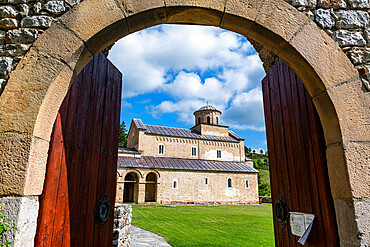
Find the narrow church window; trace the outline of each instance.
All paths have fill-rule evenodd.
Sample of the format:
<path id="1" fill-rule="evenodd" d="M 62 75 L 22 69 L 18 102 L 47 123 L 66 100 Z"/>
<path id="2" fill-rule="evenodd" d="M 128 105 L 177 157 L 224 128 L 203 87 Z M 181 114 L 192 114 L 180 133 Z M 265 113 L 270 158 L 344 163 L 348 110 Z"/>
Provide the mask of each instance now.
<path id="1" fill-rule="evenodd" d="M 192 147 L 191 152 L 191 156 L 194 157 L 197 155 L 196 152 L 196 147 Z"/>
<path id="2" fill-rule="evenodd" d="M 198 118 L 198 124 L 202 123 L 201 122 L 201 118 L 199 116 Z"/>
<path id="3" fill-rule="evenodd" d="M 245 187 L 247 189 L 249 189 L 249 180 L 246 180 Z"/>
<path id="4" fill-rule="evenodd" d="M 221 150 L 217 150 L 217 158 L 221 158 Z"/>
<path id="5" fill-rule="evenodd" d="M 232 186 L 232 179 L 230 178 L 228 178 L 227 183 L 228 184 L 228 188 L 231 188 Z"/>
<path id="6" fill-rule="evenodd" d="M 173 189 L 174 189 L 178 188 L 178 184 L 177 180 L 173 180 Z"/>
<path id="7" fill-rule="evenodd" d="M 162 155 L 161 154 L 163 155 L 164 153 L 164 144 L 159 144 L 159 148 L 158 152 L 159 150 L 158 154 Z"/>
<path id="8" fill-rule="evenodd" d="M 207 124 L 210 124 L 210 118 L 211 117 L 207 116 Z"/>
<path id="9" fill-rule="evenodd" d="M 205 181 L 205 185 L 208 185 L 208 178 L 206 176 Z"/>
<path id="10" fill-rule="evenodd" d="M 219 125 L 219 120 L 217 116 L 216 119 L 216 125 Z"/>
<path id="11" fill-rule="evenodd" d="M 135 133 L 133 133 L 132 138 L 132 148 L 136 147 L 135 146 L 134 144 L 135 142 L 134 143 L 135 139 Z"/>

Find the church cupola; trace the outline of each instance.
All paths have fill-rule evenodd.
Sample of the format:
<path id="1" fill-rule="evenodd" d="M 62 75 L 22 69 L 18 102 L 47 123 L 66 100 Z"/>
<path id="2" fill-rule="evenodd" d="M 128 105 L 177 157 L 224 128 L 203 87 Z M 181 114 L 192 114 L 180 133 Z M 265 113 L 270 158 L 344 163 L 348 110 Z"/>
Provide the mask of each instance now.
<path id="1" fill-rule="evenodd" d="M 201 124 L 220 125 L 220 115 L 223 113 L 214 107 L 215 106 L 208 105 L 208 102 L 207 105 L 204 106 L 198 109 L 198 110 L 194 112 L 195 118 L 195 125 Z"/>

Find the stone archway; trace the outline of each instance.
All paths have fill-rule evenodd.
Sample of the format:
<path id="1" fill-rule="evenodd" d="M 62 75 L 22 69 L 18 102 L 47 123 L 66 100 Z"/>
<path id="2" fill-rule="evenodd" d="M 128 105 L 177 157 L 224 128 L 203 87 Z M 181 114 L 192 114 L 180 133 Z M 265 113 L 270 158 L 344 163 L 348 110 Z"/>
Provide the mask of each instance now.
<path id="1" fill-rule="evenodd" d="M 19 195 L 19 198 L 2 197 L 11 203 L 19 205 L 19 216 L 28 201 L 37 212 L 37 196 L 41 194 L 51 131 L 59 107 L 73 79 L 91 59 L 98 52 L 128 34 L 154 25 L 166 23 L 182 23 L 218 26 L 241 34 L 258 42 L 282 58 L 296 73 L 301 79 L 312 97 L 319 114 L 324 130 L 327 148 L 328 169 L 338 222 L 338 228 L 342 244 L 360 245 L 357 235 L 362 236 L 363 241 L 369 241 L 369 229 L 365 223 L 369 215 L 365 208 L 369 206 L 369 185 L 362 181 L 368 181 L 368 172 L 369 142 L 369 95 L 362 90 L 357 70 L 334 41 L 309 18 L 282 0 L 251 1 L 235 0 L 203 0 L 199 1 L 171 0 L 134 1 L 130 0 L 117 1 L 113 0 L 86 0 L 66 13 L 37 39 L 33 46 L 11 74 L 8 84 L 0 97 L 0 130 L 5 134 L 0 143 L 1 174 L 0 195 Z M 34 215 L 29 215 L 30 219 L 19 219 L 19 221 L 35 222 Z"/>

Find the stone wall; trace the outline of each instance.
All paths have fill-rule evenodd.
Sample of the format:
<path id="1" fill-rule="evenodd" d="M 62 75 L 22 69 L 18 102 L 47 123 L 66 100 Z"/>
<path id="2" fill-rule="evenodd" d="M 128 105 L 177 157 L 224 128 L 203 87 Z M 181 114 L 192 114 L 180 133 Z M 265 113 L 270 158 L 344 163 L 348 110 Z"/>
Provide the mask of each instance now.
<path id="1" fill-rule="evenodd" d="M 300 11 L 303 12 L 315 22 L 337 43 L 350 59 L 355 66 L 359 71 L 365 85 L 369 91 L 370 71 L 370 22 L 369 18 L 370 6 L 370 0 L 285 0 Z M 269 72 L 279 59 L 277 55 L 268 50 L 254 40 L 248 39 L 253 45 L 262 60 L 265 71 Z"/>
<path id="2" fill-rule="evenodd" d="M 29 49 L 32 44 L 40 34 L 44 32 L 51 24 L 55 20 L 81 1 L 82 0 L 54 0 L 50 1 L 44 0 L 0 0 L 0 95 L 5 86 L 11 72 Z M 370 79 L 370 33 L 369 22 L 370 0 L 285 0 L 300 11 L 305 13 L 332 37 L 347 55 L 359 71 L 367 87 Z M 278 57 L 274 54 L 252 40 L 250 40 L 254 45 L 255 49 L 259 52 L 261 60 L 264 62 L 264 68 L 268 72 L 276 62 Z"/>
<path id="3" fill-rule="evenodd" d="M 117 203 L 115 204 L 114 215 L 114 220 L 113 241 L 113 247 L 126 247 L 130 246 L 130 232 L 131 228 L 132 210 L 132 206 L 130 205 Z"/>
<path id="4" fill-rule="evenodd" d="M 0 96 L 9 77 L 10 72 L 15 69 L 16 66 L 30 48 L 32 44 L 52 23 L 58 17 L 65 13 L 75 5 L 81 2 L 78 0 L 54 0 L 50 1 L 44 0 L 0 0 Z"/>

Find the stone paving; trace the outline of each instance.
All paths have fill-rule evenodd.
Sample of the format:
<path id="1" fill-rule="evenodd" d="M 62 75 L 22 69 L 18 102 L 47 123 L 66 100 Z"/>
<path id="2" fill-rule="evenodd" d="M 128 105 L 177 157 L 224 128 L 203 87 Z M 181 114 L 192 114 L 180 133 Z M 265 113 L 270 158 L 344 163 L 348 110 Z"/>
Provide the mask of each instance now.
<path id="1" fill-rule="evenodd" d="M 156 234 L 138 227 L 133 225 L 131 227 L 131 239 L 130 241 L 131 247 L 145 247 L 143 246 L 150 247 L 171 247 L 166 241 L 164 238 Z"/>

